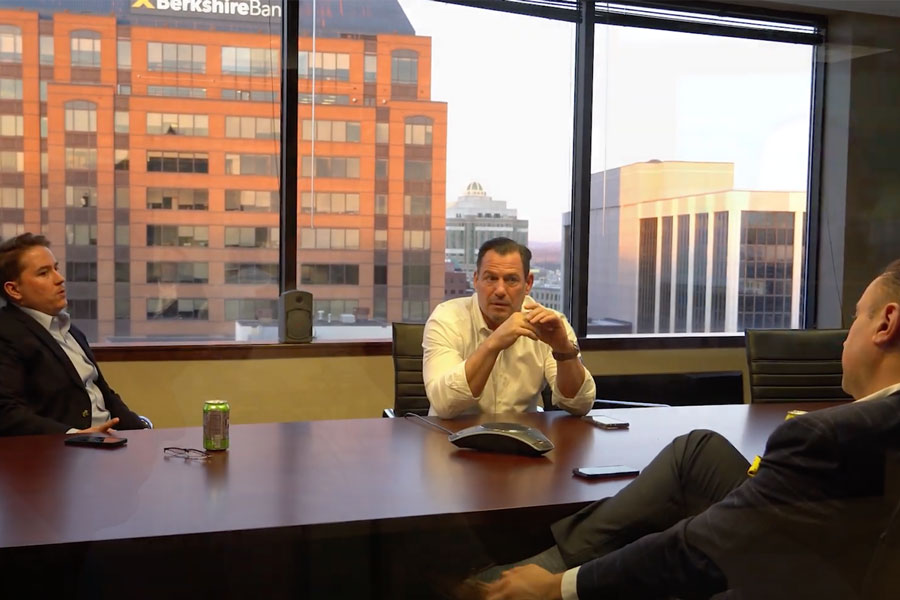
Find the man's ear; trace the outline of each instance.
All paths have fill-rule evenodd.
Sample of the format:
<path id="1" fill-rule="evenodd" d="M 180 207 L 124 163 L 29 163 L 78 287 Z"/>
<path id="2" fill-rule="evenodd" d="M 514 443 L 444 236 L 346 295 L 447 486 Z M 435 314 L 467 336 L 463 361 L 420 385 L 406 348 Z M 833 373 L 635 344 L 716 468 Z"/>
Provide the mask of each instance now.
<path id="1" fill-rule="evenodd" d="M 8 281 L 3 284 L 3 288 L 8 297 L 14 301 L 17 302 L 21 300 L 22 296 L 18 289 L 17 283 L 13 281 Z"/>
<path id="2" fill-rule="evenodd" d="M 525 279 L 526 287 L 526 294 L 530 294 L 531 288 L 532 290 L 534 280 L 534 276 L 533 273 L 529 272 Z"/>
<path id="3" fill-rule="evenodd" d="M 881 319 L 875 334 L 875 342 L 879 344 L 893 344 L 900 341 L 900 304 L 892 302 L 883 307 L 881 313 Z"/>

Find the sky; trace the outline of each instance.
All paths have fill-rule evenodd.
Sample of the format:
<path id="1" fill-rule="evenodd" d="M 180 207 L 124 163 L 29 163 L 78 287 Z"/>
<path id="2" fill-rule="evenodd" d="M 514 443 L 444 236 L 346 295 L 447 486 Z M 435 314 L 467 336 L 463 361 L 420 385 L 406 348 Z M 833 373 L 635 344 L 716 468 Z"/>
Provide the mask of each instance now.
<path id="1" fill-rule="evenodd" d="M 631 28 L 597 26 L 596 35 L 591 172 L 653 159 L 735 162 L 735 188 L 755 190 L 806 190 L 811 95 L 812 47 L 806 46 Z M 432 100 L 448 102 L 447 204 L 453 203 L 471 181 L 479 181 L 494 199 L 505 201 L 529 222 L 531 242 L 560 242 L 562 213 L 568 211 L 571 195 L 575 28 L 573 24 L 423 0 L 399 0 L 417 34 L 432 37 Z"/>

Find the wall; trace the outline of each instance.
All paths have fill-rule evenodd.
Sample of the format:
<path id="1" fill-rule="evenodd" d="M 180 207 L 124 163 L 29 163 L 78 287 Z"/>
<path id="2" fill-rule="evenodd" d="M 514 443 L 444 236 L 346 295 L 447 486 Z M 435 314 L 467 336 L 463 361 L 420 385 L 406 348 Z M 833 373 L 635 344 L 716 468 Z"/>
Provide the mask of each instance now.
<path id="1" fill-rule="evenodd" d="M 135 411 L 150 418 L 156 428 L 200 426 L 203 400 L 221 398 L 231 401 L 233 423 L 250 423 L 307 420 L 380 417 L 382 409 L 393 406 L 393 369 L 391 356 L 355 357 L 211 361 L 110 362 L 101 364 L 104 375 L 110 384 Z M 585 352 L 585 363 L 593 374 L 669 373 L 703 371 L 729 371 L 745 369 L 745 356 L 743 347 L 717 350 L 678 350 Z"/>

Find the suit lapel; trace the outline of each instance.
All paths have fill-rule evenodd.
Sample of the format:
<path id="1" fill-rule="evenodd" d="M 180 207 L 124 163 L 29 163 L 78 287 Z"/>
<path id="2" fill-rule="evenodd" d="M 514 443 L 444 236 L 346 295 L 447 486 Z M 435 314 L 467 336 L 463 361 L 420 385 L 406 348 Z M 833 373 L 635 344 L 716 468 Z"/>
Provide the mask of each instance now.
<path id="1" fill-rule="evenodd" d="M 12 315 L 17 319 L 48 348 L 61 364 L 62 368 L 66 371 L 69 376 L 79 387 L 84 388 L 84 383 L 68 356 L 60 345 L 41 324 L 24 312 L 12 306 L 8 305 L 4 310 L 8 311 Z"/>

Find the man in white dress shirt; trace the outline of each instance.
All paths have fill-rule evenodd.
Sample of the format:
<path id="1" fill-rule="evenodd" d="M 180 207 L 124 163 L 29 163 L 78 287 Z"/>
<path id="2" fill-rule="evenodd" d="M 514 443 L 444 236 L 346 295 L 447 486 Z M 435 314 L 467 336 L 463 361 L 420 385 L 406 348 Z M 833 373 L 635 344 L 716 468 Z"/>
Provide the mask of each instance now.
<path id="1" fill-rule="evenodd" d="M 596 394 L 593 378 L 581 361 L 575 335 L 564 315 L 540 305 L 528 295 L 533 284 L 533 276 L 530 272 L 531 253 L 528 248 L 502 236 L 485 242 L 479 250 L 474 281 L 476 292 L 473 296 L 446 301 L 437 306 L 426 323 L 423 340 L 425 385 L 430 404 L 429 414 L 445 418 L 481 412 L 535 411 L 545 382 L 552 390 L 552 403 L 576 415 L 586 414 L 591 408 Z"/>

